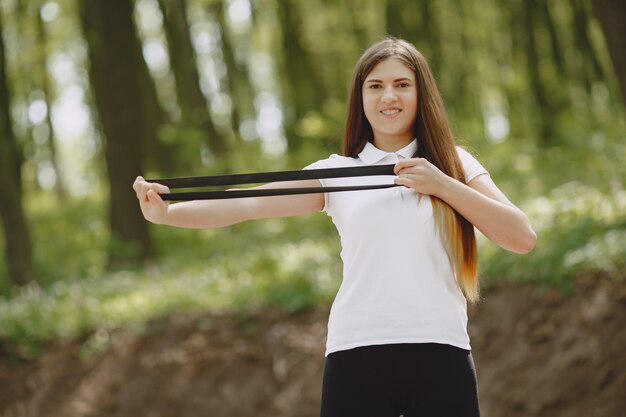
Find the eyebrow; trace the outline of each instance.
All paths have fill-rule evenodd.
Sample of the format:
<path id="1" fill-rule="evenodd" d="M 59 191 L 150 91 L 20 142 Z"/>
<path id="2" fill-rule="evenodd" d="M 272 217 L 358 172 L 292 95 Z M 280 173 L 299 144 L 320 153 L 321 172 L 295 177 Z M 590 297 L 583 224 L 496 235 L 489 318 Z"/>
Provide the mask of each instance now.
<path id="1" fill-rule="evenodd" d="M 393 80 L 393 82 L 406 81 L 414 82 L 409 78 L 405 77 L 401 77 L 403 78 L 400 78 Z M 367 82 L 365 83 L 383 83 L 383 81 L 378 79 L 370 79 L 365 81 Z"/>

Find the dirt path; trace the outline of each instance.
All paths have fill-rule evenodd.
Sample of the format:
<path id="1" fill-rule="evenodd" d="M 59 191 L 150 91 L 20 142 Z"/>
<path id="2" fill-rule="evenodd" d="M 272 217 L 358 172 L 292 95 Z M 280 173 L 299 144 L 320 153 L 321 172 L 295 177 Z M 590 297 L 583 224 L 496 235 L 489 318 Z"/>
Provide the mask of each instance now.
<path id="1" fill-rule="evenodd" d="M 263 310 L 243 316 L 225 312 L 217 312 L 173 317 L 153 322 L 143 336 L 121 331 L 111 335 L 111 346 L 105 354 L 86 362 L 79 360 L 79 345 L 50 347 L 39 359 L 16 366 L 5 356 L 0 359 L 0 417 L 66 417 L 70 416 L 109 417 L 179 417 L 206 416 L 315 417 L 318 413 L 328 309 L 319 309 L 294 316 Z M 470 332 L 478 375 L 483 416 L 626 417 L 626 285 L 597 280 L 578 283 L 571 297 L 565 297 L 552 290 L 543 291 L 532 286 L 506 285 L 486 290 L 484 302 L 470 311 Z"/>

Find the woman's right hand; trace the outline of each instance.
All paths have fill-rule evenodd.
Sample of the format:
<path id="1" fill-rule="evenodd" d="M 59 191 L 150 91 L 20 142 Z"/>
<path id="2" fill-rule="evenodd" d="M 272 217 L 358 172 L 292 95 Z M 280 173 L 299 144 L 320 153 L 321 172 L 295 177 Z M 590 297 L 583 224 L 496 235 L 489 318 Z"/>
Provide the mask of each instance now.
<path id="1" fill-rule="evenodd" d="M 141 211 L 146 220 L 158 224 L 164 224 L 167 217 L 169 206 L 169 202 L 163 201 L 159 194 L 171 192 L 167 186 L 160 184 L 147 182 L 143 177 L 138 176 L 133 184 L 133 188 L 135 191 L 140 204 Z"/>
<path id="2" fill-rule="evenodd" d="M 206 229 L 225 227 L 248 220 L 292 216 L 322 210 L 325 202 L 323 193 L 298 195 L 282 195 L 271 197 L 254 197 L 233 199 L 211 200 L 200 200 L 186 201 L 171 205 L 161 199 L 160 194 L 169 193 L 169 188 L 161 184 L 147 182 L 143 177 L 137 177 L 132 187 L 136 191 L 144 217 L 153 223 L 185 228 Z M 321 187 L 319 180 L 301 180 L 270 183 L 250 188 L 257 189 L 267 189 Z"/>

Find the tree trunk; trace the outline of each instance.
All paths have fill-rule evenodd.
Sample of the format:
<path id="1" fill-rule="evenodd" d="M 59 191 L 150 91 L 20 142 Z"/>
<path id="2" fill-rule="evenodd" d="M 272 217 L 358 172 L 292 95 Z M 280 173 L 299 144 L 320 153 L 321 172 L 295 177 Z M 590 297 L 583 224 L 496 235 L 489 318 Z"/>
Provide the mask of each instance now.
<path id="1" fill-rule="evenodd" d="M 418 43 L 420 50 L 427 57 L 429 64 L 435 75 L 439 74 L 443 68 L 442 44 L 441 39 L 441 25 L 434 2 L 431 0 L 424 0 L 419 3 L 420 10 L 416 12 L 420 15 L 421 21 L 417 26 L 419 27 L 415 35 L 416 39 L 423 39 L 423 41 Z"/>
<path id="2" fill-rule="evenodd" d="M 626 3 L 622 0 L 592 0 L 593 11 L 600 22 L 606 41 L 608 49 L 620 87 L 623 100 L 626 104 L 626 48 L 624 48 L 624 41 L 626 38 Z"/>
<path id="3" fill-rule="evenodd" d="M 245 67 L 243 68 L 237 63 L 234 47 L 228 32 L 226 17 L 225 5 L 221 2 L 217 2 L 214 6 L 217 19 L 221 28 L 222 51 L 225 64 L 227 68 L 228 86 L 229 93 L 232 103 L 232 126 L 237 140 L 240 140 L 239 128 L 244 120 L 249 118 L 254 119 L 255 115 L 253 102 L 254 96 L 253 89 Z"/>
<path id="4" fill-rule="evenodd" d="M 453 95 L 446 99 L 451 100 L 450 109 L 454 109 L 456 114 L 465 113 L 470 113 L 475 109 L 481 109 L 481 99 L 480 94 L 472 94 L 472 91 L 478 91 L 473 84 L 476 78 L 469 75 L 479 67 L 476 63 L 478 59 L 470 37 L 470 31 L 466 23 L 473 21 L 469 16 L 471 12 L 471 3 L 460 0 L 455 0 L 454 8 L 458 14 L 456 26 L 459 34 L 459 51 L 464 52 L 452 58 L 456 60 L 454 66 L 455 70 L 449 76 L 453 79 L 454 83 Z M 443 78 L 440 67 L 438 77 Z"/>
<path id="5" fill-rule="evenodd" d="M 553 140 L 554 134 L 550 117 L 550 106 L 540 70 L 540 58 L 536 47 L 537 43 L 534 30 L 535 12 L 535 0 L 523 0 L 524 18 L 526 37 L 526 58 L 529 81 L 531 85 L 532 91 L 537 105 L 537 109 L 534 113 L 539 123 L 540 128 L 539 132 L 540 138 L 540 145 L 544 146 L 549 146 Z"/>
<path id="6" fill-rule="evenodd" d="M 283 96 L 284 123 L 289 153 L 296 155 L 301 148 L 304 138 L 297 134 L 296 125 L 309 111 L 319 111 L 322 107 L 325 100 L 325 90 L 315 71 L 313 60 L 302 44 L 301 26 L 298 21 L 297 4 L 290 0 L 281 0 L 277 1 L 278 15 L 281 28 L 283 53 L 282 58 L 281 73 Z"/>
<path id="7" fill-rule="evenodd" d="M 64 178 L 59 166 L 54 127 L 52 123 L 52 92 L 49 73 L 47 67 L 48 50 L 47 45 L 46 27 L 40 12 L 42 7 L 39 7 L 37 15 L 37 39 L 39 51 L 38 63 L 41 72 L 39 76 L 42 89 L 47 110 L 46 118 L 45 122 L 48 130 L 47 140 L 47 144 L 50 154 L 50 162 L 56 175 L 55 189 L 60 199 L 64 199 L 66 195 L 66 191 Z"/>
<path id="8" fill-rule="evenodd" d="M 581 55 L 583 66 L 581 70 L 584 78 L 583 81 L 588 92 L 591 93 L 591 88 L 593 81 L 603 78 L 603 74 L 602 69 L 591 43 L 590 37 L 588 33 L 588 23 L 590 13 L 585 10 L 585 4 L 580 0 L 572 0 L 571 4 L 573 15 L 574 31 L 574 37 L 575 45 L 578 49 Z"/>
<path id="9" fill-rule="evenodd" d="M 368 26 L 362 18 L 363 13 L 363 9 L 358 7 L 353 7 L 353 2 L 346 0 L 342 0 L 344 1 L 338 2 L 339 12 L 345 16 L 351 29 L 351 31 L 357 44 L 359 50 L 364 50 L 371 44 L 371 38 Z M 333 3 L 337 0 L 331 0 Z"/>
<path id="10" fill-rule="evenodd" d="M 172 174 L 176 172 L 180 162 L 177 157 L 178 146 L 174 143 L 166 142 L 162 141 L 159 136 L 159 128 L 169 122 L 166 114 L 159 101 L 157 91 L 154 80 L 151 76 L 148 66 L 143 58 L 139 38 L 137 38 L 136 46 L 138 56 L 140 57 L 138 65 L 138 76 L 140 92 L 141 108 L 139 109 L 143 117 L 141 125 L 142 132 L 140 145 L 143 151 L 142 156 L 142 161 L 146 163 L 146 169 L 156 169 L 163 173 Z"/>
<path id="11" fill-rule="evenodd" d="M 559 76 L 564 77 L 565 73 L 564 60 L 562 54 L 562 49 L 558 38 L 557 29 L 549 7 L 548 2 L 539 2 L 538 6 L 540 9 L 543 19 L 546 23 L 546 27 L 548 30 L 550 41 L 552 57 L 555 67 Z"/>
<path id="12" fill-rule="evenodd" d="M 0 15 L 0 197 L 0 213 L 4 229 L 6 257 L 8 265 L 10 281 L 15 285 L 23 285 L 33 280 L 32 249 L 29 230 L 24 212 L 22 202 L 21 171 L 21 156 L 18 150 L 13 133 L 11 118 L 10 101 L 6 71 L 5 47 L 2 20 Z"/>
<path id="13" fill-rule="evenodd" d="M 387 0 L 385 9 L 387 29 L 386 33 L 391 36 L 408 39 L 408 36 L 403 19 L 403 5 L 401 0 Z"/>
<path id="14" fill-rule="evenodd" d="M 207 100 L 200 87 L 200 79 L 197 64 L 195 51 L 192 43 L 189 24 L 186 11 L 186 0 L 158 0 L 163 17 L 163 25 L 169 46 L 170 63 L 175 80 L 178 102 L 181 112 L 183 126 L 190 129 L 200 131 L 202 138 L 218 161 L 226 158 L 229 148 L 227 139 L 216 128 L 211 118 Z"/>
<path id="15" fill-rule="evenodd" d="M 130 187 L 135 177 L 142 173 L 141 158 L 143 154 L 141 147 L 142 137 L 148 130 L 145 125 L 148 119 L 142 100 L 142 65 L 144 65 L 141 49 L 132 19 L 133 11 L 131 0 L 89 0 L 81 2 L 81 19 L 85 36 L 87 40 L 90 63 L 89 73 L 101 126 L 105 139 L 105 152 L 110 194 L 109 211 L 112 242 L 109 254 L 109 265 L 114 267 L 144 259 L 153 254 L 153 249 L 148 233 L 147 222 L 143 219 L 135 196 Z"/>

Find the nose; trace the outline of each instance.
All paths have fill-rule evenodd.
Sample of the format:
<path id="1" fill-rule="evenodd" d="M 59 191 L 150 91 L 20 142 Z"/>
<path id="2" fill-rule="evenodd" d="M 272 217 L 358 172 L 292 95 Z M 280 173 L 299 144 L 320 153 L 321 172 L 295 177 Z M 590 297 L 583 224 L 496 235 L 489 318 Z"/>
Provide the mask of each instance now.
<path id="1" fill-rule="evenodd" d="M 394 86 L 387 86 L 384 90 L 383 92 L 382 99 L 383 102 L 392 102 L 396 100 L 397 96 L 393 87 Z"/>

